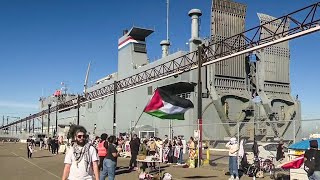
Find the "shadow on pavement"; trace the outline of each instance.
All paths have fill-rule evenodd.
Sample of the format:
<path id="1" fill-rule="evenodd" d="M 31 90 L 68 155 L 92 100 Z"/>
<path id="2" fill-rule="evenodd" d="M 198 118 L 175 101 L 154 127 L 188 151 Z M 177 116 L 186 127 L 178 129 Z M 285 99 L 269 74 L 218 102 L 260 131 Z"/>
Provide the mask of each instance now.
<path id="1" fill-rule="evenodd" d="M 218 176 L 187 176 L 189 177 L 185 177 L 183 178 L 192 179 L 196 179 L 209 178 L 214 178 Z"/>
<path id="2" fill-rule="evenodd" d="M 218 159 L 228 158 L 228 156 L 219 156 L 221 157 L 213 158 L 214 161 L 220 160 Z"/>
<path id="3" fill-rule="evenodd" d="M 217 166 L 217 163 L 215 163 L 215 160 L 210 160 L 209 162 L 210 166 Z"/>
<path id="4" fill-rule="evenodd" d="M 20 156 L 10 155 L 0 155 L 0 159 L 2 157 L 18 157 Z"/>
<path id="5" fill-rule="evenodd" d="M 124 174 L 132 172 L 132 171 L 127 168 L 119 168 L 116 172 L 115 174 L 117 175 Z"/>
<path id="6" fill-rule="evenodd" d="M 34 157 L 31 158 L 42 158 L 53 157 L 53 155 L 48 155 L 44 156 Z"/>

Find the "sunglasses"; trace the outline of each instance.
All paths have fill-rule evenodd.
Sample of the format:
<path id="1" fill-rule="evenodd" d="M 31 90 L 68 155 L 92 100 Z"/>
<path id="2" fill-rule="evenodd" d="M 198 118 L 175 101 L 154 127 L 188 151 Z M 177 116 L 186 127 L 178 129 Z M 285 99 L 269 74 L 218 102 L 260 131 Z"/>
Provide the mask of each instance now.
<path id="1" fill-rule="evenodd" d="M 77 138 L 82 139 L 80 138 L 84 138 L 85 140 L 86 136 L 87 135 L 77 135 Z"/>

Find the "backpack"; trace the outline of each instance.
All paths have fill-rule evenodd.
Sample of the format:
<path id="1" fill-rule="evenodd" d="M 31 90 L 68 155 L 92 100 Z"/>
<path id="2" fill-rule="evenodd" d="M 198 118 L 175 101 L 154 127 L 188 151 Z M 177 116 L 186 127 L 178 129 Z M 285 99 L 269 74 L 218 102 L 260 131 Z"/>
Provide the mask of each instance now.
<path id="1" fill-rule="evenodd" d="M 315 156 L 317 151 L 315 150 L 314 149 L 312 156 L 307 158 L 307 159 L 304 163 L 304 170 L 307 172 L 308 176 L 309 176 L 313 174 L 315 170 L 316 162 Z"/>
<path id="2" fill-rule="evenodd" d="M 150 151 L 156 151 L 156 143 L 155 142 L 151 142 L 150 147 Z"/>
<path id="3" fill-rule="evenodd" d="M 147 150 L 145 146 L 145 144 L 141 144 L 139 147 L 139 154 L 146 155 L 147 154 Z"/>

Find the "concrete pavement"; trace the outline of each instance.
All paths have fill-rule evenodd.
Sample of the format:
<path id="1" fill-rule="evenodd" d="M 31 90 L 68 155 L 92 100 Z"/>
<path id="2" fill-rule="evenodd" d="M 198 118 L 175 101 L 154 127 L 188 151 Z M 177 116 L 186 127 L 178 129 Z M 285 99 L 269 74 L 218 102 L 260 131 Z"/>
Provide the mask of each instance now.
<path id="1" fill-rule="evenodd" d="M 61 179 L 61 177 L 64 165 L 63 162 L 64 158 L 64 154 L 58 155 L 53 155 L 46 150 L 38 150 L 38 146 L 33 154 L 33 158 L 28 160 L 27 155 L 26 144 L 16 143 L 5 143 L 0 145 L 0 179 L 9 180 L 54 180 Z M 224 162 L 223 164 L 219 163 L 217 164 L 213 163 L 213 166 L 211 166 L 193 169 L 171 166 L 163 164 L 161 166 L 163 171 L 172 174 L 174 179 L 179 180 L 201 179 L 205 180 L 210 179 L 217 179 L 225 180 L 230 177 L 224 175 L 228 168 L 228 167 Z M 129 163 L 129 159 L 119 158 L 118 161 L 118 166 L 121 168 L 117 171 L 116 180 L 125 180 L 129 179 L 133 180 L 138 179 L 138 172 L 131 172 L 127 171 L 127 167 Z M 240 178 L 244 180 L 252 179 L 252 178 L 246 177 Z M 222 155 L 218 162 L 221 161 L 225 161 Z M 268 177 L 263 179 L 269 179 Z"/>

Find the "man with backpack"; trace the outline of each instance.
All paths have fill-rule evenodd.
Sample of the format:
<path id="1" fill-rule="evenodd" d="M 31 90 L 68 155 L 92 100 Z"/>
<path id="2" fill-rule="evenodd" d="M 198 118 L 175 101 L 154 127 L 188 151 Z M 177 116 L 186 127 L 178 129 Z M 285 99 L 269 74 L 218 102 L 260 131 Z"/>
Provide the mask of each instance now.
<path id="1" fill-rule="evenodd" d="M 308 175 L 309 180 L 319 180 L 320 178 L 320 150 L 318 150 L 318 141 L 316 140 L 312 140 L 308 143 L 310 143 L 310 149 L 309 149 L 306 151 L 304 156 L 305 156 L 304 168 Z"/>
<path id="2" fill-rule="evenodd" d="M 106 133 L 103 133 L 100 138 L 100 141 L 97 146 L 98 154 L 100 160 L 99 163 L 99 170 L 102 170 L 103 166 L 103 162 L 105 157 L 107 156 L 108 142 L 107 140 L 108 136 Z"/>

